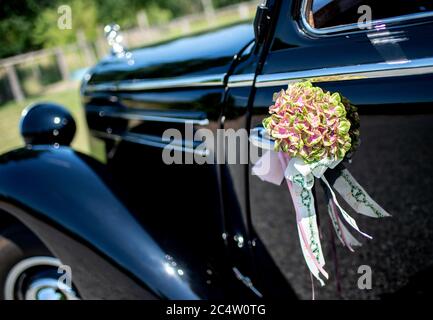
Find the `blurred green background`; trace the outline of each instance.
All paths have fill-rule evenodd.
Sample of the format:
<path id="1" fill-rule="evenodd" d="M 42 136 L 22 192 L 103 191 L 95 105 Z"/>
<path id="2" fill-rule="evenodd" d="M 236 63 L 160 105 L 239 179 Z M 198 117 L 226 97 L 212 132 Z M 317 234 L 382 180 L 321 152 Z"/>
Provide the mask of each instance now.
<path id="1" fill-rule="evenodd" d="M 141 47 L 191 34 L 221 27 L 243 21 L 251 21 L 254 15 L 257 1 L 226 0 L 52 0 L 16 0 L 2 1 L 0 12 L 0 87 L 0 154 L 22 145 L 18 130 L 18 125 L 21 112 L 28 104 L 40 101 L 50 101 L 59 103 L 69 108 L 77 121 L 78 130 L 72 146 L 83 152 L 89 152 L 84 114 L 81 108 L 78 87 L 85 70 L 110 51 L 104 38 L 103 27 L 111 23 L 119 23 L 127 48 Z M 59 18 L 65 17 L 61 7 L 66 5 L 70 9 L 71 29 L 58 28 Z"/>

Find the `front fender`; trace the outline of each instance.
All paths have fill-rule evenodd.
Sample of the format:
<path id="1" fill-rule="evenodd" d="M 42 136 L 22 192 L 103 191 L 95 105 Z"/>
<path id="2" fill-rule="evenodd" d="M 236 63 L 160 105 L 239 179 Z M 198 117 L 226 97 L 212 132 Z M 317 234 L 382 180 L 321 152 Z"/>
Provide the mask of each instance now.
<path id="1" fill-rule="evenodd" d="M 193 287 L 187 272 L 174 272 L 167 259 L 167 254 L 149 234 L 115 193 L 104 170 L 104 165 L 67 147 L 35 146 L 31 149 L 21 149 L 10 152 L 0 157 L 0 208 L 14 215 L 35 232 L 58 257 L 65 263 L 71 264 L 75 281 L 74 268 L 83 273 L 94 271 L 91 281 L 96 282 L 98 275 L 121 269 L 131 283 L 137 283 L 144 290 L 134 296 L 140 298 L 194 299 L 205 298 L 202 292 L 198 293 Z M 116 276 L 101 277 L 100 281 L 109 281 L 108 288 L 119 290 L 120 283 L 116 283 Z M 85 253 L 90 250 L 103 258 L 96 261 L 94 255 Z M 81 283 L 75 283 L 79 291 Z M 93 287 L 101 285 L 93 282 Z M 93 297 L 98 294 L 93 293 L 88 296 Z"/>

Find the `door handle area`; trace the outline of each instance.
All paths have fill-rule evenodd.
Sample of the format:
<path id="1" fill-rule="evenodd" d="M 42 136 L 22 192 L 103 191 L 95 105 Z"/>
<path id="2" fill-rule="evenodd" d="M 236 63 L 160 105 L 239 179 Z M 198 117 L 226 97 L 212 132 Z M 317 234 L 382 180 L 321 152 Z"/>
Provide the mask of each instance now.
<path id="1" fill-rule="evenodd" d="M 265 128 L 261 126 L 251 129 L 250 135 L 249 139 L 251 144 L 259 148 L 266 150 L 274 150 L 274 146 L 275 142 L 273 138 L 269 136 Z"/>

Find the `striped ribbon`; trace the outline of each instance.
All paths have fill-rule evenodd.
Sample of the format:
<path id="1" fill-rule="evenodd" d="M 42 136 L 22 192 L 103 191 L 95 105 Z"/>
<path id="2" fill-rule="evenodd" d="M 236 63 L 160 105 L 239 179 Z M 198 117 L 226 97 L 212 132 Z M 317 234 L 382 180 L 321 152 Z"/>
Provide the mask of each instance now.
<path id="1" fill-rule="evenodd" d="M 324 187 L 328 202 L 328 213 L 337 236 L 343 245 L 347 247 L 350 251 L 354 251 L 352 247 L 361 246 L 360 242 L 352 235 L 340 219 L 340 214 L 345 222 L 363 236 L 373 238 L 360 230 L 356 222 L 343 208 L 339 203 L 334 188 L 355 212 L 368 216 L 377 218 L 391 216 L 374 201 L 353 177 L 340 161 L 334 161 L 327 159 L 311 164 L 306 164 L 302 160 L 290 157 L 285 153 L 281 152 L 267 151 L 252 168 L 252 173 L 264 181 L 280 185 L 285 178 L 295 209 L 298 233 L 303 256 L 311 273 L 323 287 L 325 283 L 321 276 L 328 280 L 329 276 L 324 268 L 325 262 L 320 241 L 315 205 L 315 201 L 312 190 L 316 178 L 320 179 Z"/>

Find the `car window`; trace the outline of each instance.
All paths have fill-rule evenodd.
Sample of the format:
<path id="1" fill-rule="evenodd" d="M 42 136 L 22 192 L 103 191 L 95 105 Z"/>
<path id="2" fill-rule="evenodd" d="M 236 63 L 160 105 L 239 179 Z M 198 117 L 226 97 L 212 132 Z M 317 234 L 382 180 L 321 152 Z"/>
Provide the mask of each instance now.
<path id="1" fill-rule="evenodd" d="M 373 21 L 413 14 L 418 14 L 433 13 L 433 1 L 429 0 L 395 0 L 391 1 L 371 0 L 304 0 L 304 18 L 311 27 L 318 29 L 334 27 L 354 24 L 367 17 Z"/>

